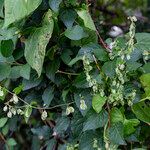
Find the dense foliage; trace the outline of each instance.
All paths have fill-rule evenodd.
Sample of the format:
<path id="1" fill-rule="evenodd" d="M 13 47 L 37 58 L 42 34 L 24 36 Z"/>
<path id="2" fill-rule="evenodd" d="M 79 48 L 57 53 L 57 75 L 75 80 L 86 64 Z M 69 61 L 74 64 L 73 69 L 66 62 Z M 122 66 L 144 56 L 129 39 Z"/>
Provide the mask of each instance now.
<path id="1" fill-rule="evenodd" d="M 150 49 L 150 36 L 147 18 L 136 12 L 137 10 L 146 14 L 145 10 L 148 5 L 147 0 L 135 0 L 136 4 L 129 0 L 99 0 L 95 1 L 59 0 L 0 0 L 0 109 L 0 149 L 15 150 L 74 150 L 109 150 L 124 149 L 145 150 L 150 148 L 149 142 L 150 140 Z M 119 37 L 108 38 L 109 28 L 114 25 L 119 25 L 123 30 Z"/>

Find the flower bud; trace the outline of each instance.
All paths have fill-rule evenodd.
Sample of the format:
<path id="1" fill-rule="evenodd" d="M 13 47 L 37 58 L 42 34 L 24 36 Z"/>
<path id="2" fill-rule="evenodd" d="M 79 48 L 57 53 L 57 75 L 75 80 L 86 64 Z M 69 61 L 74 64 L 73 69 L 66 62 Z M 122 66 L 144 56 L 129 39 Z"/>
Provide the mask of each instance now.
<path id="1" fill-rule="evenodd" d="M 10 118 L 12 117 L 12 112 L 10 110 L 7 114 L 7 117 Z"/>
<path id="2" fill-rule="evenodd" d="M 3 109 L 3 110 L 5 113 L 8 109 L 7 104 Z"/>
<path id="3" fill-rule="evenodd" d="M 47 116 L 48 116 L 46 111 L 44 110 L 42 113 L 41 118 L 42 120 L 46 120 Z"/>
<path id="4" fill-rule="evenodd" d="M 14 104 L 17 104 L 19 100 L 18 99 L 17 95 L 15 94 L 13 94 L 13 100 Z"/>

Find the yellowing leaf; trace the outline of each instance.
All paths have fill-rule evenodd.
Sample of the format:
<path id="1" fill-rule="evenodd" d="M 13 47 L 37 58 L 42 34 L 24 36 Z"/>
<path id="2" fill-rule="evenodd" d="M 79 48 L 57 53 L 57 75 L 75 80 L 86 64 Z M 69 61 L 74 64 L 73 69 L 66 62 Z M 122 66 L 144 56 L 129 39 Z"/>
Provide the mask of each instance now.
<path id="1" fill-rule="evenodd" d="M 37 71 L 39 77 L 41 75 L 43 63 L 44 62 L 45 54 L 46 47 L 51 37 L 53 31 L 54 23 L 52 17 L 52 12 L 49 10 L 46 14 L 44 19 L 42 27 L 36 29 L 34 33 L 26 40 L 25 45 L 25 57 L 28 63 L 31 67 Z"/>

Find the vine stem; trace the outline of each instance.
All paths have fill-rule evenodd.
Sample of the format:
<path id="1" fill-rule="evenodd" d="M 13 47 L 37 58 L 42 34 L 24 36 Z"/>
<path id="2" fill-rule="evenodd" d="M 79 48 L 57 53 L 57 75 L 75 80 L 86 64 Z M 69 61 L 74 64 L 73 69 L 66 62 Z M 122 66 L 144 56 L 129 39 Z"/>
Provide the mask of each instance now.
<path id="1" fill-rule="evenodd" d="M 26 106 L 27 105 L 31 107 L 34 109 L 41 110 L 49 110 L 63 106 L 71 105 L 72 104 L 76 102 L 73 101 L 69 103 L 56 105 L 52 107 L 39 107 L 33 106 L 21 98 L 16 95 L 20 101 L 21 101 L 26 104 L 26 105 L 23 106 L 17 107 L 15 108 L 19 108 L 26 107 Z M 12 92 L 5 88 L 6 91 L 12 95 L 16 94 Z M 8 105 L 7 101 L 5 104 Z"/>
<path id="2" fill-rule="evenodd" d="M 66 72 L 58 70 L 56 73 L 59 73 L 69 75 L 75 75 L 75 76 L 80 74 L 78 73 L 74 73 Z"/>

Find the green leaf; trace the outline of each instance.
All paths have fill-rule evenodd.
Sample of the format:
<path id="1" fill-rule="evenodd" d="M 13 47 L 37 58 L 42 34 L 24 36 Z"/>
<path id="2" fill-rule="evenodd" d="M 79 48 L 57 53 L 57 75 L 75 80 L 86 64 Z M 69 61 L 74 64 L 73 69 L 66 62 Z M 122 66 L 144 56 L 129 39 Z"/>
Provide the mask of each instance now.
<path id="1" fill-rule="evenodd" d="M 9 77 L 9 78 L 14 79 L 16 79 L 20 77 L 20 74 L 21 66 L 13 66 L 11 69 L 11 71 Z"/>
<path id="2" fill-rule="evenodd" d="M 1 54 L 5 57 L 10 57 L 12 54 L 14 47 L 14 45 L 12 40 L 4 40 L 2 41 L 1 42 L 1 47 L 0 45 Z"/>
<path id="3" fill-rule="evenodd" d="M 83 19 L 85 27 L 86 27 L 92 30 L 96 31 L 96 29 L 93 21 L 88 11 L 86 10 L 77 10 L 77 13 L 81 19 Z"/>
<path id="4" fill-rule="evenodd" d="M 27 0 L 15 0 L 11 1 L 9 0 L 5 0 L 5 18 L 4 27 L 8 27 L 9 25 L 18 21 L 24 18 L 29 15 L 41 4 L 42 0 L 31 0 L 33 1 Z"/>
<path id="5" fill-rule="evenodd" d="M 3 17 L 4 16 L 3 12 L 4 0 L 1 0 L 0 3 L 0 17 Z"/>
<path id="6" fill-rule="evenodd" d="M 0 64 L 0 81 L 2 81 L 4 79 L 8 78 L 10 74 L 11 70 L 11 66 L 7 64 L 1 63 Z"/>
<path id="7" fill-rule="evenodd" d="M 135 43 L 136 48 L 142 50 L 140 51 L 149 50 L 150 52 L 150 41 L 149 43 L 150 39 L 150 33 L 136 33 L 135 37 L 137 41 L 136 45 Z"/>
<path id="8" fill-rule="evenodd" d="M 38 79 L 34 77 L 32 77 L 32 75 L 30 80 L 23 79 L 22 83 L 24 92 L 26 90 L 28 90 L 37 86 L 41 83 L 42 79 L 42 77 L 38 78 Z"/>
<path id="9" fill-rule="evenodd" d="M 146 73 L 150 73 L 150 62 L 149 62 L 142 67 L 142 68 L 145 74 Z"/>
<path id="10" fill-rule="evenodd" d="M 150 123 L 150 106 L 149 105 L 144 102 L 146 101 L 141 101 L 143 102 L 139 102 L 133 105 L 132 107 L 132 111 L 133 111 L 137 118 L 144 122 L 149 123 Z"/>
<path id="11" fill-rule="evenodd" d="M 103 61 L 107 61 L 108 59 L 108 55 L 105 49 L 101 47 L 99 49 L 95 49 L 94 52 L 95 55 L 98 60 Z"/>
<path id="12" fill-rule="evenodd" d="M 142 64 L 137 62 L 133 62 L 131 61 L 126 63 L 127 65 L 127 70 L 130 71 L 134 71 L 138 69 L 138 68 L 142 66 Z"/>
<path id="13" fill-rule="evenodd" d="M 123 132 L 123 124 L 120 122 L 116 122 L 118 123 L 114 124 L 109 128 L 108 133 L 110 142 L 112 142 L 114 144 L 122 145 L 126 145 L 126 142 L 124 141 Z"/>
<path id="14" fill-rule="evenodd" d="M 47 108 L 51 103 L 52 99 L 53 101 L 54 95 L 54 89 L 50 86 L 46 88 L 42 96 L 42 99 L 44 103 L 44 107 L 46 104 Z"/>
<path id="15" fill-rule="evenodd" d="M 140 80 L 143 86 L 145 91 L 146 97 L 150 96 L 150 73 L 146 74 L 143 74 L 140 78 Z"/>
<path id="16" fill-rule="evenodd" d="M 77 15 L 75 11 L 71 9 L 67 9 L 63 11 L 62 11 L 60 15 L 60 18 L 63 22 L 67 28 L 71 28 L 72 27 L 75 20 L 77 16 Z"/>
<path id="17" fill-rule="evenodd" d="M 32 112 L 32 107 L 30 105 L 26 105 L 24 112 L 24 116 L 26 123 L 27 123 Z"/>
<path id="18" fill-rule="evenodd" d="M 104 144 L 102 138 L 103 136 L 101 132 L 100 131 L 96 131 L 90 130 L 92 131 L 83 132 L 79 138 L 79 148 L 76 149 L 81 150 L 98 150 L 98 148 L 100 148 L 103 150 L 105 149 L 104 146 Z M 99 147 L 97 148 L 94 148 L 94 143 L 97 143 L 95 144 Z M 94 141 L 97 140 L 97 142 Z"/>
<path id="19" fill-rule="evenodd" d="M 69 119 L 70 118 L 64 117 L 60 117 L 62 118 L 58 118 L 56 121 L 56 126 L 54 127 L 54 131 L 59 134 L 60 133 L 61 133 L 67 130 L 68 127 L 70 122 Z"/>
<path id="20" fill-rule="evenodd" d="M 99 94 L 97 94 L 93 96 L 92 102 L 92 106 L 94 110 L 98 113 L 102 110 L 102 108 L 106 101 L 107 100 L 106 97 L 103 97 Z"/>
<path id="21" fill-rule="evenodd" d="M 107 76 L 111 78 L 114 77 L 115 73 L 116 63 L 116 61 L 108 61 L 107 63 L 106 61 L 102 67 L 102 70 L 106 75 Z"/>
<path id="22" fill-rule="evenodd" d="M 110 114 L 110 118 L 112 123 L 123 122 L 124 122 L 124 118 L 121 112 L 118 108 L 114 107 L 113 109 L 112 107 Z"/>
<path id="23" fill-rule="evenodd" d="M 46 76 L 51 80 L 54 82 L 55 82 L 55 75 L 58 70 L 60 66 L 60 62 L 59 59 L 56 59 L 54 60 L 47 65 L 46 68 Z"/>
<path id="24" fill-rule="evenodd" d="M 69 28 L 65 31 L 64 35 L 65 33 L 65 36 L 72 40 L 79 40 L 83 38 L 88 36 L 87 32 L 86 34 L 85 32 L 81 26 L 77 25 L 75 26 L 71 27 L 73 28 Z"/>
<path id="25" fill-rule="evenodd" d="M 42 27 L 36 29 L 33 34 L 29 37 L 28 38 L 25 43 L 25 57 L 28 63 L 31 67 L 37 71 L 39 77 L 41 75 L 43 63 L 44 62 L 45 54 L 46 47 L 51 37 L 53 31 L 54 23 L 52 17 L 52 12 L 49 10 L 45 15 L 43 22 Z"/>
<path id="26" fill-rule="evenodd" d="M 14 140 L 16 139 L 10 138 L 8 140 L 7 138 L 7 143 L 9 146 L 13 146 L 17 145 L 16 141 Z"/>
<path id="27" fill-rule="evenodd" d="M 59 6 L 62 1 L 63 0 L 49 0 L 49 4 L 51 8 L 54 12 L 58 12 L 59 10 Z"/>
<path id="28" fill-rule="evenodd" d="M 83 131 L 90 130 L 92 130 L 102 127 L 107 123 L 108 119 L 108 115 L 107 111 L 103 110 L 98 114 L 94 112 L 95 113 L 92 112 L 91 114 L 87 115 L 87 120 L 84 122 L 83 127 Z"/>
<path id="29" fill-rule="evenodd" d="M 124 133 L 125 135 L 129 135 L 133 133 L 133 131 L 134 133 L 136 129 L 133 127 L 135 127 L 141 122 L 137 119 L 128 119 L 130 120 L 125 119 L 123 125 L 124 123 Z"/>
<path id="30" fill-rule="evenodd" d="M 24 64 L 26 65 L 21 66 L 20 72 L 20 76 L 21 76 L 26 79 L 29 80 L 30 78 L 30 74 L 31 68 L 28 64 Z"/>
<path id="31" fill-rule="evenodd" d="M 0 118 L 0 128 L 2 128 L 6 123 L 8 119 L 9 118 L 4 117 L 6 118 Z"/>

